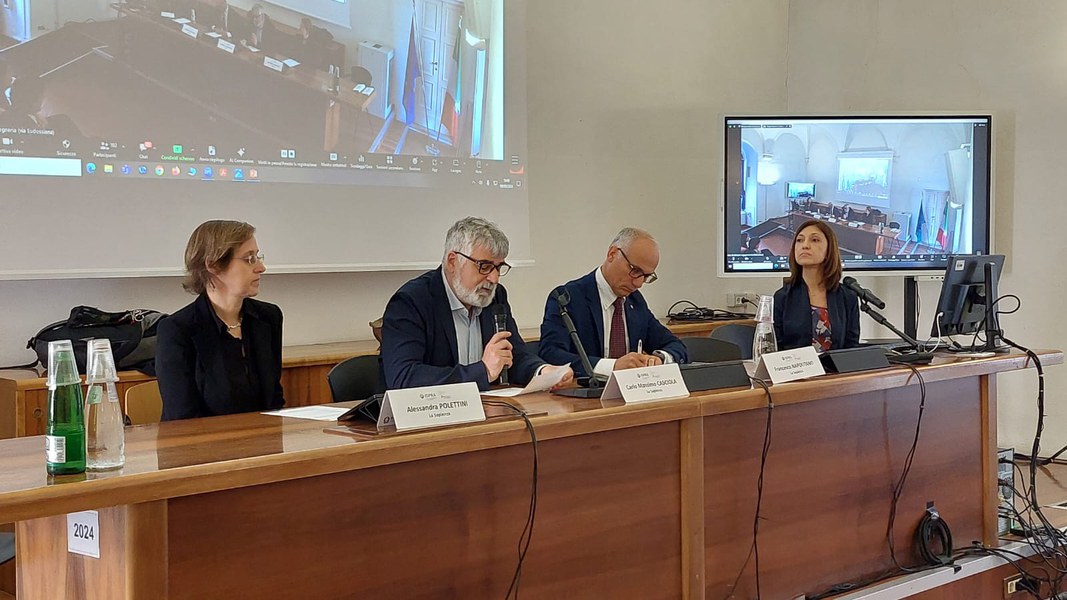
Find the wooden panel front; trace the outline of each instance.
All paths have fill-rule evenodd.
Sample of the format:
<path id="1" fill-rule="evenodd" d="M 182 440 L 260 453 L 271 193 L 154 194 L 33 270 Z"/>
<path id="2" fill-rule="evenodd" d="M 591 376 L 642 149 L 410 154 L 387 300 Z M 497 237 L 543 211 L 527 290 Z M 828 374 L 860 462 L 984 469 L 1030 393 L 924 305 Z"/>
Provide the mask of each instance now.
<path id="1" fill-rule="evenodd" d="M 67 552 L 66 514 L 18 522 L 17 530 L 17 560 L 19 564 L 18 600 L 44 600 L 102 598 L 113 600 L 166 597 L 163 582 L 165 575 L 165 501 L 99 509 L 99 527 L 100 559 Z"/>
<path id="2" fill-rule="evenodd" d="M 919 401 L 919 386 L 910 386 L 782 406 L 773 409 L 771 444 L 766 466 L 759 538 L 761 591 L 764 598 L 783 598 L 820 592 L 835 584 L 868 578 L 892 567 L 885 535 L 892 491 L 914 437 Z M 957 540 L 983 539 L 983 431 L 979 376 L 927 384 L 927 403 L 917 450 L 897 513 L 894 537 L 898 561 L 907 566 L 919 562 L 913 548 L 914 532 L 928 501 L 933 501 Z M 733 597 L 755 597 L 754 561 L 749 557 L 760 459 L 767 417 L 766 409 L 712 416 L 705 420 L 706 597 L 725 598 L 740 570 L 745 569 Z"/>
<path id="3" fill-rule="evenodd" d="M 521 445 L 170 500 L 170 598 L 241 597 L 277 597 L 278 590 L 298 590 L 301 598 L 501 598 L 506 593 L 516 564 L 518 539 L 526 521 L 530 495 L 532 458 L 530 445 Z M 681 595 L 680 484 L 679 422 L 669 422 L 541 442 L 536 523 L 521 582 L 523 598 L 677 598 Z"/>

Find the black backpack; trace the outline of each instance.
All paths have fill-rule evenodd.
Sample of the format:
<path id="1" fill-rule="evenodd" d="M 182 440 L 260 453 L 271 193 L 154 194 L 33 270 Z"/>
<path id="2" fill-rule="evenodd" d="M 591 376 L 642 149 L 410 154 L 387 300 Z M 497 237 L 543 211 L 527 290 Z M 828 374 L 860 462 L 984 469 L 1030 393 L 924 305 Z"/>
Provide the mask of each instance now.
<path id="1" fill-rule="evenodd" d="M 54 323 L 43 328 L 27 342 L 27 348 L 35 351 L 41 364 L 47 368 L 48 354 L 48 342 L 57 340 L 70 339 L 73 343 L 76 361 L 80 372 L 85 374 L 87 339 L 109 338 L 117 368 L 121 370 L 136 369 L 153 376 L 156 344 L 156 329 L 159 321 L 167 315 L 158 311 L 139 309 L 122 312 L 106 312 L 90 306 L 77 306 L 71 310 L 68 319 Z"/>

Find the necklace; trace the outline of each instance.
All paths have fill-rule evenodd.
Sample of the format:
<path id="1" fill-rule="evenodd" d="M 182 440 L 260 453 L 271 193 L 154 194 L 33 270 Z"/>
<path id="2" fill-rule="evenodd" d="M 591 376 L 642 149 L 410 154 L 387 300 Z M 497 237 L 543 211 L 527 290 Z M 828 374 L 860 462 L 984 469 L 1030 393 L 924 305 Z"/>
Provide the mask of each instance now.
<path id="1" fill-rule="evenodd" d="M 228 330 L 233 330 L 238 328 L 240 328 L 242 323 L 240 318 L 237 323 L 233 325 L 225 324 Z"/>

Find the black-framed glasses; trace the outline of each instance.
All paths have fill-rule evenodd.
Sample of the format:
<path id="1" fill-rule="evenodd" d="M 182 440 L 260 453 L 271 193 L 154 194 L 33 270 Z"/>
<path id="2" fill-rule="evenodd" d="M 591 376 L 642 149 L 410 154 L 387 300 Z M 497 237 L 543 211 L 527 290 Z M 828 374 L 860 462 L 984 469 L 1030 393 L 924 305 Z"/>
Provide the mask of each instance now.
<path id="1" fill-rule="evenodd" d="M 646 273 L 641 269 L 633 265 L 629 260 L 624 251 L 620 248 L 616 247 L 630 266 L 629 276 L 634 279 L 643 278 L 645 284 L 650 284 L 654 282 L 658 279 L 658 275 L 654 272 L 650 273 Z"/>
<path id="2" fill-rule="evenodd" d="M 256 264 L 264 262 L 265 256 L 261 253 L 259 254 L 251 254 L 247 256 L 241 257 L 237 260 L 241 260 L 245 262 L 250 266 L 254 267 Z"/>
<path id="3" fill-rule="evenodd" d="M 511 265 L 505 262 L 495 263 L 488 260 L 478 260 L 458 251 L 454 251 L 459 255 L 475 263 L 477 267 L 478 271 L 481 275 L 489 275 L 493 270 L 497 270 L 502 278 L 504 276 L 511 270 Z"/>

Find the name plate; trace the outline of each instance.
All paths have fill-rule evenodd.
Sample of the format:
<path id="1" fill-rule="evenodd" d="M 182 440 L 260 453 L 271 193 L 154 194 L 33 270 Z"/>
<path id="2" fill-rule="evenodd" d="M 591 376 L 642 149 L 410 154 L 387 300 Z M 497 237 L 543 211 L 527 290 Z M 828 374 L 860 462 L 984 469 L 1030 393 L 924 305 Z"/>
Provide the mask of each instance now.
<path id="1" fill-rule="evenodd" d="M 229 41 L 220 38 L 217 43 L 217 47 L 222 50 L 231 54 L 233 54 L 237 45 Z"/>
<path id="2" fill-rule="evenodd" d="M 100 542 L 99 519 L 97 511 L 86 511 L 67 514 L 67 540 L 68 552 L 100 559 Z"/>
<path id="3" fill-rule="evenodd" d="M 265 55 L 263 63 L 266 67 L 278 72 L 282 72 L 285 66 L 283 62 L 279 60 L 266 56 Z"/>
<path id="4" fill-rule="evenodd" d="M 173 12 L 165 11 L 161 11 L 160 15 L 162 18 L 166 18 L 171 19 L 175 18 L 175 14 Z"/>
<path id="5" fill-rule="evenodd" d="M 183 24 L 181 29 L 182 33 L 183 33 L 195 39 L 198 37 L 199 31 L 197 28 L 187 24 Z"/>
<path id="6" fill-rule="evenodd" d="M 632 403 L 656 400 L 667 400 L 689 397 L 689 391 L 682 378 L 679 366 L 674 363 L 661 365 L 613 371 L 601 399 L 613 399 L 622 398 L 625 403 Z"/>
<path id="7" fill-rule="evenodd" d="M 777 384 L 813 377 L 826 374 L 824 368 L 813 346 L 806 346 L 801 348 L 762 354 L 756 368 L 755 377 L 765 380 L 770 379 L 772 383 Z"/>
<path id="8" fill-rule="evenodd" d="M 395 426 L 396 431 L 403 431 L 482 421 L 486 419 L 479 390 L 475 382 L 393 390 L 387 391 L 383 399 L 377 426 L 381 430 Z"/>

